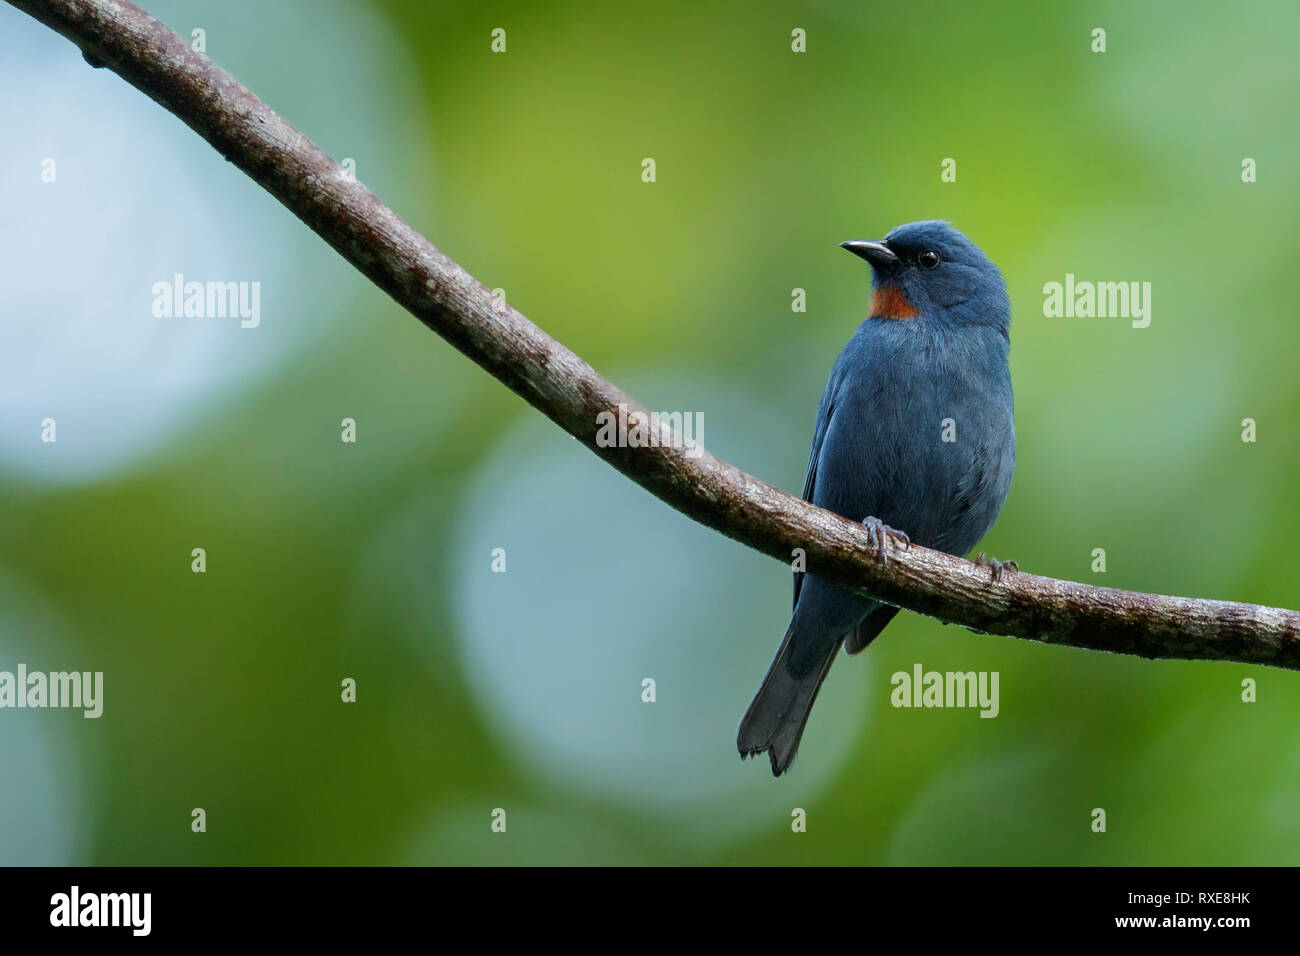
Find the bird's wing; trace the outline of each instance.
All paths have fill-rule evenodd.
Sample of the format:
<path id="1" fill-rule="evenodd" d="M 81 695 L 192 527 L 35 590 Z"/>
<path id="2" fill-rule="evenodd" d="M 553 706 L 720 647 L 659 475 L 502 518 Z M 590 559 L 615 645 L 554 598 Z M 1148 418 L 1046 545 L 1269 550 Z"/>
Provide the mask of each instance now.
<path id="1" fill-rule="evenodd" d="M 833 399 L 826 403 L 824 414 L 820 411 L 807 469 L 807 474 L 802 496 L 803 500 L 812 502 L 815 489 L 818 462 L 824 438 L 828 430 L 830 421 L 834 414 L 835 407 Z"/>
<path id="2" fill-rule="evenodd" d="M 835 396 L 838 380 L 838 366 L 827 385 L 820 404 L 802 498 L 806 501 L 812 502 L 815 489 L 818 463 L 824 439 L 835 411 Z M 792 606 L 797 605 L 803 578 L 803 572 L 795 571 L 794 576 L 793 600 Z"/>
<path id="3" fill-rule="evenodd" d="M 867 615 L 847 637 L 844 645 L 848 654 L 857 654 L 870 644 L 889 623 L 899 611 L 898 607 L 881 605 Z"/>

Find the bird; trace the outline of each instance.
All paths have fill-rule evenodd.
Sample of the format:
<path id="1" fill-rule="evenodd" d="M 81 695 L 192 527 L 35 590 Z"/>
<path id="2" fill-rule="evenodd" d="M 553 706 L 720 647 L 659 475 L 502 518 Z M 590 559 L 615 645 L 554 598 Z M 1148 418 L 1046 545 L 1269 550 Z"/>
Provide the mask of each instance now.
<path id="1" fill-rule="evenodd" d="M 881 240 L 850 240 L 839 245 L 871 265 L 871 309 L 835 361 L 818 407 L 803 499 L 866 526 L 872 551 L 887 562 L 889 547 L 907 548 L 911 543 L 965 557 L 994 524 L 1010 491 L 1016 448 L 1009 355 L 1010 302 L 1001 272 L 977 245 L 945 220 L 925 220 L 897 226 Z M 774 777 L 785 773 L 794 761 L 814 700 L 842 645 L 852 655 L 870 645 L 899 610 L 796 569 L 792 617 L 780 647 L 739 727 L 737 743 L 742 759 L 768 752 Z M 992 580 L 1019 569 L 1013 561 L 1000 562 L 981 553 L 978 562 L 989 567 Z"/>

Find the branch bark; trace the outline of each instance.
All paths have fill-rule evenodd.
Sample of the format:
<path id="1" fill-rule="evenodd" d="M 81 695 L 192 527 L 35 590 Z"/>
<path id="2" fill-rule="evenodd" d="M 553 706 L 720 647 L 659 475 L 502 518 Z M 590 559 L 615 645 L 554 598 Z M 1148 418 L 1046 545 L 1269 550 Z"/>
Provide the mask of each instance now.
<path id="1" fill-rule="evenodd" d="M 806 551 L 808 571 L 877 599 L 982 632 L 1154 658 L 1219 659 L 1300 669 L 1300 612 L 1220 601 L 1135 593 L 1020 573 L 991 582 L 989 571 L 965 560 L 915 546 L 882 562 L 869 548 L 865 528 L 768 485 L 705 452 L 692 458 L 683 447 L 627 448 L 597 446 L 597 415 L 625 405 L 630 412 L 646 410 L 513 308 L 509 308 L 404 221 L 275 112 L 171 30 L 126 0 L 7 0 L 76 44 L 91 65 L 108 67 L 177 116 L 270 193 L 401 306 L 615 468 L 682 513 L 750 547 L 788 563 L 797 547 Z"/>

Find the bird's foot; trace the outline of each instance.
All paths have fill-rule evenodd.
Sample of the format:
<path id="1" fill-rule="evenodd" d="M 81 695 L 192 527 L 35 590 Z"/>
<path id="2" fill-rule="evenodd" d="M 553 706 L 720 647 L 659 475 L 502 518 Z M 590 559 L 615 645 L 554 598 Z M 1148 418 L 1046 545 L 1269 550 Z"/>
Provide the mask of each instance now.
<path id="1" fill-rule="evenodd" d="M 870 547 L 880 559 L 883 564 L 887 564 L 888 560 L 887 552 L 890 541 L 902 550 L 906 550 L 910 545 L 910 539 L 907 534 L 887 526 L 879 519 L 872 516 L 867 516 L 861 521 L 867 531 Z"/>
<path id="2" fill-rule="evenodd" d="M 1004 572 L 1015 573 L 1019 571 L 1018 563 L 1012 560 L 1003 561 L 990 557 L 984 552 L 980 552 L 976 558 L 974 563 L 979 566 L 989 566 L 992 582 L 1000 581 Z"/>

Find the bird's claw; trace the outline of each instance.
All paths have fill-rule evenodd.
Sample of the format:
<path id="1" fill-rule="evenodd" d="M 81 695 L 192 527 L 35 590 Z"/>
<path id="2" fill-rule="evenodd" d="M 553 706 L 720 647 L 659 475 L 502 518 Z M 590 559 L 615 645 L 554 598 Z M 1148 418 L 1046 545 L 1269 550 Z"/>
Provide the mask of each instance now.
<path id="1" fill-rule="evenodd" d="M 980 552 L 974 562 L 979 566 L 987 566 L 990 570 L 991 580 L 995 582 L 1000 581 L 1004 572 L 1015 573 L 1019 571 L 1018 563 L 1013 560 L 1003 561 L 990 557 L 984 552 Z"/>
<path id="2" fill-rule="evenodd" d="M 888 546 L 891 541 L 902 550 L 906 550 L 910 545 L 910 539 L 907 534 L 887 526 L 879 519 L 872 516 L 867 516 L 862 521 L 868 536 L 869 546 L 881 560 L 882 564 L 888 564 Z"/>

